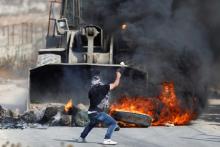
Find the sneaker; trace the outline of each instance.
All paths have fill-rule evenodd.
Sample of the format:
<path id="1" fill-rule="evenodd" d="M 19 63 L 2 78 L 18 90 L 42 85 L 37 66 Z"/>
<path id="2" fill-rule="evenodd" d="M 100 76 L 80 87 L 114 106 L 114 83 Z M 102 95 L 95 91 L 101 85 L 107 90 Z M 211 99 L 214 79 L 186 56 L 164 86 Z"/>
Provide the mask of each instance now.
<path id="1" fill-rule="evenodd" d="M 85 138 L 79 137 L 77 140 L 78 143 L 86 143 L 87 142 Z"/>
<path id="2" fill-rule="evenodd" d="M 117 143 L 118 142 L 113 141 L 110 139 L 104 139 L 103 144 L 108 145 L 116 145 Z"/>
<path id="3" fill-rule="evenodd" d="M 114 131 L 120 131 L 120 127 L 118 126 L 117 126 Z"/>

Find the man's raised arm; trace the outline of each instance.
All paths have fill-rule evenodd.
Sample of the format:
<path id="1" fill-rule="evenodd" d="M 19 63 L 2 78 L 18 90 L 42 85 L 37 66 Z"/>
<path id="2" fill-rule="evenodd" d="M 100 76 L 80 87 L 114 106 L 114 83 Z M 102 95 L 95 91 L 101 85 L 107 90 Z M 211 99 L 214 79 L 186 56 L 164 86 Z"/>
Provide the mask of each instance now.
<path id="1" fill-rule="evenodd" d="M 121 74 L 118 70 L 116 73 L 116 78 L 114 82 L 110 84 L 110 90 L 112 90 L 119 86 L 121 75 Z"/>

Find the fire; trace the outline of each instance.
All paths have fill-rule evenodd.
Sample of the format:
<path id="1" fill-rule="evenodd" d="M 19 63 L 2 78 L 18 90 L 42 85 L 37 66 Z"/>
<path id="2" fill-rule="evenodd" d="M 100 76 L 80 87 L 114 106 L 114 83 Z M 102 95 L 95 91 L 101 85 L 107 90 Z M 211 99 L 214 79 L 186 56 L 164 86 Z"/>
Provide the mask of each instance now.
<path id="1" fill-rule="evenodd" d="M 64 111 L 67 112 L 73 108 L 73 103 L 71 98 L 67 103 L 64 108 Z"/>
<path id="2" fill-rule="evenodd" d="M 153 119 L 152 125 L 154 126 L 163 125 L 168 124 L 166 123 L 177 125 L 183 125 L 187 124 L 193 119 L 194 119 L 196 115 L 192 109 L 184 107 L 181 106 L 182 102 L 181 101 L 176 95 L 176 94 L 173 82 L 164 82 L 162 85 L 162 89 L 160 94 L 158 97 L 154 98 L 143 98 L 145 97 L 129 98 L 125 97 L 120 99 L 117 103 L 113 104 L 110 108 L 110 114 L 112 114 L 116 111 L 120 111 L 131 112 L 139 114 L 145 114 L 150 115 Z"/>

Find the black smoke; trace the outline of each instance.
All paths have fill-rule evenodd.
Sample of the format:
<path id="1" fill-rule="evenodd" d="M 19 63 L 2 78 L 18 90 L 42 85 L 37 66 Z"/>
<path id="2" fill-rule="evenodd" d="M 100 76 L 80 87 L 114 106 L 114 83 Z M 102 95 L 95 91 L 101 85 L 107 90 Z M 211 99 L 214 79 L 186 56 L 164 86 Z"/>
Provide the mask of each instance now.
<path id="1" fill-rule="evenodd" d="M 220 2 L 216 0 L 188 0 L 184 1 L 180 0 L 116 0 L 112 1 L 100 0 L 88 0 L 89 6 L 84 16 L 84 21 L 102 26 L 107 33 L 113 33 L 116 37 L 117 46 L 116 47 L 116 61 L 125 60 L 126 63 L 145 72 L 149 79 L 147 84 L 148 88 L 147 95 L 154 96 L 158 93 L 161 83 L 165 81 L 173 81 L 176 86 L 176 91 L 178 95 L 185 103 L 187 107 L 191 107 L 195 97 L 198 104 L 198 111 L 202 110 L 206 105 L 208 94 L 208 87 L 214 83 L 210 83 L 212 75 L 211 71 L 214 64 L 213 61 L 217 60 L 219 56 L 219 51 L 220 45 L 217 39 L 219 35 L 220 27 L 214 24 L 220 24 L 220 19 L 216 20 L 219 16 L 215 16 L 212 11 L 212 7 L 216 7 L 216 4 L 220 5 Z M 125 23 L 129 26 L 126 30 L 121 30 L 120 26 Z M 213 56 L 213 52 L 218 54 Z"/>

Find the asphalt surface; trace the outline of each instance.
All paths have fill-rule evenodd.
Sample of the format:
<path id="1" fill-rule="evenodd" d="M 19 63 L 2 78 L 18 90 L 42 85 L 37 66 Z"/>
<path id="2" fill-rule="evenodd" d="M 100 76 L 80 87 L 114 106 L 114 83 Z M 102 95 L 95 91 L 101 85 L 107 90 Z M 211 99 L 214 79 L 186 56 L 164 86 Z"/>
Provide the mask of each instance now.
<path id="1" fill-rule="evenodd" d="M 211 100 L 208 108 L 198 120 L 194 121 L 188 126 L 162 127 L 138 128 L 124 128 L 119 131 L 121 132 L 115 132 L 112 139 L 118 142 L 118 147 L 183 147 L 220 147 L 220 100 L 218 99 Z M 76 140 L 79 136 L 83 128 L 59 127 L 50 127 L 46 129 L 35 129 L 13 130 L 0 130 L 0 144 L 2 147 L 8 140 L 10 145 L 13 143 L 19 143 L 23 146 L 36 147 L 73 147 L 101 147 L 107 145 L 102 145 L 103 138 L 106 130 L 105 128 L 95 128 L 87 138 L 88 143 L 77 143 Z"/>
<path id="2" fill-rule="evenodd" d="M 113 139 L 118 142 L 118 147 L 178 147 L 220 147 L 220 127 L 216 128 L 212 126 L 211 128 L 205 124 L 201 125 L 201 121 L 198 125 L 197 122 L 193 122 L 196 123 L 190 126 L 176 127 L 156 127 L 137 129 L 125 128 L 127 129 L 121 129 L 121 131 L 114 134 Z M 75 147 L 88 147 L 86 146 L 96 147 L 105 146 L 102 145 L 103 137 L 105 133 L 105 129 L 99 128 L 94 129 L 88 137 L 87 139 L 88 143 L 77 143 L 76 140 L 83 128 L 54 127 L 56 128 L 51 127 L 47 129 L 36 129 L 14 130 L 0 130 L 0 144 L 2 145 L 9 141 L 12 143 L 20 143 L 24 146 L 37 147 L 57 147 L 72 145 Z"/>

